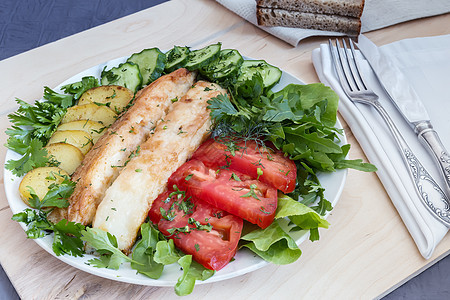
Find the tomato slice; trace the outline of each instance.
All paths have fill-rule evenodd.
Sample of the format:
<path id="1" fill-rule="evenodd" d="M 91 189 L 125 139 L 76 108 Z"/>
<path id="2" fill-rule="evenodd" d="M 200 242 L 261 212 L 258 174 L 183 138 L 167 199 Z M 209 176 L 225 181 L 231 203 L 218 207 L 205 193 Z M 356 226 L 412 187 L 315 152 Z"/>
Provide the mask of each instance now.
<path id="1" fill-rule="evenodd" d="M 295 163 L 278 150 L 274 151 L 268 144 L 265 148 L 254 141 L 242 141 L 235 143 L 234 147 L 225 145 L 229 143 L 222 143 L 210 138 L 200 146 L 193 155 L 192 159 L 200 160 L 209 167 L 225 167 L 242 172 L 268 184 L 285 193 L 290 193 L 295 189 L 297 170 Z"/>
<path id="2" fill-rule="evenodd" d="M 277 190 L 273 187 L 265 183 L 255 179 L 248 175 L 240 172 L 227 169 L 214 169 L 207 167 L 204 163 L 199 160 L 190 160 L 181 166 L 169 179 L 169 186 L 175 185 L 179 188 L 187 191 L 191 197 L 200 199 L 212 205 L 244 219 L 263 228 L 268 227 L 273 221 L 277 206 Z"/>
<path id="3" fill-rule="evenodd" d="M 165 235 L 174 240 L 174 244 L 185 253 L 192 255 L 195 260 L 207 268 L 214 270 L 219 270 L 228 264 L 235 254 L 237 250 L 238 243 L 241 235 L 243 223 L 242 219 L 194 198 L 186 198 L 182 192 L 177 191 L 167 191 L 161 194 L 153 203 L 149 215 L 150 220 L 154 223 L 158 225 L 159 230 Z"/>

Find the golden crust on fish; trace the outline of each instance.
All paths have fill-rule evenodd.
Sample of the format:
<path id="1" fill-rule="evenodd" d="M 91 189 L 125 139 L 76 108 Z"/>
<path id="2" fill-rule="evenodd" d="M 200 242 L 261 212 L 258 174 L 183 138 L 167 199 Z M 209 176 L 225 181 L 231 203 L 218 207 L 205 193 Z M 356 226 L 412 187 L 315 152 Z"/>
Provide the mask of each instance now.
<path id="1" fill-rule="evenodd" d="M 134 243 L 141 225 L 144 221 L 153 202 L 161 192 L 167 188 L 167 180 L 177 168 L 187 161 L 202 142 L 208 137 L 211 124 L 210 114 L 207 101 L 220 94 L 226 94 L 225 90 L 215 84 L 199 80 L 187 93 L 182 99 L 174 104 L 172 110 L 158 124 L 154 132 L 145 143 L 141 144 L 139 156 L 133 157 L 106 192 L 104 198 L 98 207 L 92 227 L 102 229 L 116 236 L 119 248 L 125 252 L 129 252 Z"/>
<path id="2" fill-rule="evenodd" d="M 82 163 L 72 176 L 72 180 L 77 182 L 75 189 L 69 200 L 70 204 L 67 210 L 57 210 L 52 218 L 65 218 L 69 220 L 87 225 L 92 223 L 98 205 L 101 201 L 107 188 L 111 185 L 129 159 L 139 151 L 138 146 L 146 140 L 156 125 L 157 121 L 164 117 L 172 105 L 173 99 L 180 98 L 187 92 L 194 82 L 195 74 L 184 69 L 179 69 L 169 74 L 161 77 L 145 88 L 139 91 L 133 104 L 106 132 L 86 155 Z"/>

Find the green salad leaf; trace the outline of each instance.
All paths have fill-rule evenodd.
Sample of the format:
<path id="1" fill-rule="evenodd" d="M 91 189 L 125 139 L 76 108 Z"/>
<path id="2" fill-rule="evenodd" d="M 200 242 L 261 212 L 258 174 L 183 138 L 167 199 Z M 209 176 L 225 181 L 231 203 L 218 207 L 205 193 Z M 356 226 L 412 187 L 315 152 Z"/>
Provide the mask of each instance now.
<path id="1" fill-rule="evenodd" d="M 68 94 L 59 94 L 47 87 L 44 88 L 43 101 L 35 101 L 34 105 L 29 104 L 21 99 L 15 99 L 19 106 L 16 112 L 9 114 L 8 117 L 12 124 L 12 126 L 6 130 L 6 134 L 9 136 L 5 146 L 23 156 L 17 160 L 8 160 L 5 166 L 6 169 L 11 170 L 13 174 L 20 177 L 35 168 L 53 164 L 54 162 L 48 158 L 48 154 L 46 150 L 42 148 L 47 142 L 58 126 L 65 114 L 68 107 L 72 106 L 75 100 L 79 98 L 83 92 L 92 87 L 98 86 L 98 82 L 96 78 L 92 76 L 83 77 L 81 81 L 63 86 L 62 89 Z"/>
<path id="2" fill-rule="evenodd" d="M 67 254 L 74 256 L 83 256 L 84 252 L 83 243 L 80 238 L 81 236 L 81 231 L 85 228 L 82 224 L 71 222 L 64 220 L 54 224 L 47 219 L 49 211 L 37 210 L 27 208 L 21 212 L 13 215 L 12 220 L 25 223 L 27 227 L 26 233 L 28 238 L 34 239 L 43 237 L 53 232 L 54 233 L 52 247 L 53 250 L 57 256 Z"/>
<path id="3" fill-rule="evenodd" d="M 140 273 L 148 277 L 153 279 L 157 279 L 161 276 L 164 269 L 164 264 L 159 262 L 154 259 L 156 248 L 157 243 L 165 239 L 160 232 L 148 223 L 144 223 L 141 227 L 141 239 L 137 242 L 132 254 L 132 258 L 131 267 Z"/>
<path id="4" fill-rule="evenodd" d="M 46 194 L 43 199 L 39 199 L 32 187 L 26 187 L 29 189 L 31 198 L 27 200 L 29 204 L 32 208 L 34 208 L 41 210 L 47 207 L 56 207 L 60 208 L 67 207 L 69 204 L 68 200 L 73 191 L 75 187 L 76 183 L 70 180 L 70 179 L 67 175 L 57 174 L 56 173 L 51 175 L 53 176 L 46 179 L 51 180 L 55 180 L 55 182 L 50 185 Z M 63 178 L 63 181 L 59 183 L 56 182 L 56 175 L 59 178 Z"/>
<path id="5" fill-rule="evenodd" d="M 130 262 L 133 260 L 123 253 L 118 247 L 117 240 L 115 236 L 110 234 L 110 233 L 97 228 L 87 228 L 81 232 L 82 236 L 81 239 L 86 242 L 87 245 L 97 250 L 101 256 L 100 260 L 97 258 L 89 260 L 90 264 L 96 267 L 108 268 L 117 270 L 123 262 Z"/>
<path id="6" fill-rule="evenodd" d="M 310 240 L 314 241 L 318 239 L 318 228 L 328 228 L 329 224 L 324 218 L 315 211 L 307 206 L 279 192 L 278 200 L 278 204 L 274 222 L 271 225 L 264 229 L 259 228 L 248 233 L 241 237 L 242 240 L 249 241 L 240 247 L 246 247 L 267 261 L 276 264 L 288 264 L 297 260 L 301 256 L 301 251 L 298 247 L 295 241 L 289 234 L 300 230 L 310 231 Z"/>
<path id="7" fill-rule="evenodd" d="M 19 154 L 23 154 L 21 158 L 17 160 L 8 160 L 5 164 L 5 168 L 12 171 L 14 175 L 18 176 L 22 176 L 28 172 L 35 168 L 40 167 L 46 166 L 49 162 L 47 156 L 48 154 L 46 149 L 42 148 L 43 146 L 42 142 L 36 139 L 29 141 L 29 144 L 22 143 L 26 140 L 19 140 L 15 138 L 10 138 L 8 141 L 6 146 L 11 149 L 16 149 Z M 21 150 L 24 150 L 24 153 L 20 153 Z"/>
<path id="8" fill-rule="evenodd" d="M 160 263 L 164 265 L 169 265 L 174 263 L 177 262 L 180 257 L 180 255 L 177 251 L 174 244 L 173 240 L 168 240 L 160 241 L 156 244 L 155 261 Z"/>
<path id="9" fill-rule="evenodd" d="M 179 296 L 183 296 L 192 293 L 196 280 L 200 280 L 203 281 L 209 278 L 215 274 L 215 271 L 207 269 L 198 263 L 192 260 L 192 255 L 185 255 L 178 260 L 178 264 L 182 267 L 183 271 L 182 276 L 178 280 L 175 286 L 175 293 Z"/>
<path id="10" fill-rule="evenodd" d="M 185 295 L 190 294 L 193 290 L 196 280 L 205 280 L 212 276 L 215 272 L 204 267 L 200 264 L 192 260 L 192 256 L 184 254 L 175 247 L 173 239 L 168 240 L 155 228 L 149 223 L 145 223 L 141 225 L 141 238 L 136 244 L 132 253 L 132 257 L 127 256 L 118 248 L 116 237 L 100 229 L 87 227 L 85 230 L 81 231 L 81 240 L 86 242 L 87 246 L 95 249 L 100 255 L 100 257 L 89 260 L 89 264 L 94 267 L 103 268 L 118 269 L 122 263 L 129 262 L 131 267 L 139 273 L 153 279 L 158 279 L 162 274 L 165 266 L 177 263 L 181 266 L 183 273 L 181 274 L 175 287 L 175 292 L 179 295 Z"/>
<path id="11" fill-rule="evenodd" d="M 288 221 L 284 219 L 274 220 L 274 222 L 265 229 L 257 229 L 241 237 L 241 239 L 250 242 L 241 246 L 249 249 L 265 260 L 272 263 L 281 265 L 284 264 L 288 264 L 296 261 L 301 256 L 301 252 L 294 240 L 282 227 L 282 224 L 286 226 Z"/>
<path id="12" fill-rule="evenodd" d="M 73 95 L 74 100 L 78 100 L 84 92 L 91 88 L 98 87 L 99 83 L 97 79 L 93 76 L 86 76 L 81 79 L 81 81 L 65 85 L 61 87 L 61 89 L 64 93 Z"/>

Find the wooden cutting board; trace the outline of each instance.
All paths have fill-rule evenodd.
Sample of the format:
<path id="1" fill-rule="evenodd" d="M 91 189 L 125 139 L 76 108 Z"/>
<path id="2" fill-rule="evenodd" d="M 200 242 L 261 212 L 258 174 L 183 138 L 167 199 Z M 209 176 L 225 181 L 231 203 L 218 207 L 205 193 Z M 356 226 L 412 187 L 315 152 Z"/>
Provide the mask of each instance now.
<path id="1" fill-rule="evenodd" d="M 321 231 L 320 241 L 312 243 L 308 241 L 300 245 L 304 255 L 296 263 L 284 266 L 270 265 L 251 273 L 217 283 L 198 285 L 188 299 L 201 299 L 205 298 L 224 299 L 276 298 L 335 299 L 375 298 L 395 287 L 448 254 L 450 250 L 450 239 L 444 238 L 429 261 L 422 258 L 376 175 L 350 170 L 341 198 L 329 218 L 332 227 Z M 211 0 L 174 0 L 13 57 L 0 62 L 0 98 L 2 102 L 0 110 L 0 138 L 3 145 L 6 141 L 5 129 L 9 126 L 7 115 L 17 109 L 15 97 L 31 102 L 42 97 L 43 86 L 54 86 L 85 69 L 111 59 L 124 56 L 151 47 L 169 49 L 174 45 L 188 45 L 196 48 L 221 41 L 224 48 L 237 48 L 243 55 L 263 59 L 284 69 L 307 83 L 318 82 L 311 60 L 311 51 L 327 40 L 320 37 L 310 38 L 293 47 L 259 29 Z M 173 288 L 132 285 L 101 278 L 73 268 L 47 253 L 32 240 L 28 240 L 19 224 L 10 220 L 12 215 L 5 194 L 0 193 L 0 222 L 3 237 L 0 249 L 0 261 L 22 299 L 76 299 L 80 298 L 141 299 L 176 299 Z M 445 15 L 413 21 L 369 33 L 368 37 L 378 45 L 410 37 L 449 34 L 450 15 Z M 347 125 L 343 123 L 351 147 L 350 158 L 366 158 Z M 6 150 L 3 146 L 0 151 L 4 158 Z M 1 185 L 5 184 L 2 176 Z"/>

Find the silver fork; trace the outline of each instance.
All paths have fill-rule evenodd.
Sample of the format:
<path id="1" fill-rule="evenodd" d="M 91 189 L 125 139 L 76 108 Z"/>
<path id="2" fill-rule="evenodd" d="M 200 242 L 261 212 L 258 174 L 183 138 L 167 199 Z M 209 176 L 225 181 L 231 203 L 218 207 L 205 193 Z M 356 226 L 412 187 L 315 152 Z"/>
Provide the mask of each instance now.
<path id="1" fill-rule="evenodd" d="M 371 105 L 382 117 L 395 139 L 416 191 L 423 204 L 425 205 L 435 218 L 448 227 L 450 227 L 449 200 L 447 196 L 413 153 L 396 126 L 387 112 L 378 100 L 378 95 L 369 88 L 364 81 L 360 71 L 360 67 L 356 58 L 356 53 L 353 40 L 349 39 L 350 50 L 347 46 L 345 40 L 342 40 L 343 48 L 337 39 L 334 47 L 331 40 L 329 40 L 329 47 L 333 63 L 335 67 L 337 75 L 344 92 L 352 102 L 357 102 Z M 431 199 L 439 199 L 444 206 L 440 205 L 436 206 Z"/>

